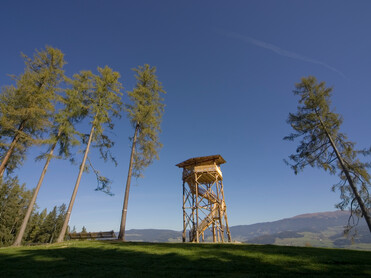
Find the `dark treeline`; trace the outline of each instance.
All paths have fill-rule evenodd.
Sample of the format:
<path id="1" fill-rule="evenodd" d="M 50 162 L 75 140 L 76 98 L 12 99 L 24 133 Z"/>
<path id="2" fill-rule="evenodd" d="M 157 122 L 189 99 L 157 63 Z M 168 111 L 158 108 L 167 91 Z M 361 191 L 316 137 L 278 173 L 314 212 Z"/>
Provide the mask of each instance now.
<path id="1" fill-rule="evenodd" d="M 0 189 L 0 246 L 7 246 L 13 243 L 22 223 L 27 210 L 28 204 L 32 195 L 32 191 L 26 189 L 24 185 L 19 185 L 17 178 L 12 178 L 3 183 Z M 50 243 L 55 242 L 60 231 L 65 217 L 66 207 L 63 203 L 60 207 L 55 206 L 48 214 L 46 208 L 39 213 L 35 208 L 32 213 L 23 239 L 25 244 L 42 243 Z"/>
<path id="2" fill-rule="evenodd" d="M 43 243 L 63 241 L 69 229 L 68 224 L 82 175 L 90 170 L 97 176 L 97 190 L 111 195 L 111 180 L 103 175 L 94 165 L 94 161 L 88 157 L 91 148 L 97 149 L 103 161 L 111 161 L 117 166 L 117 162 L 111 151 L 115 143 L 110 132 L 114 127 L 113 118 L 121 118 L 123 110 L 127 113 L 130 123 L 135 130 L 132 152 L 130 164 L 134 171 L 129 171 L 128 175 L 140 176 L 145 168 L 158 158 L 158 152 L 162 145 L 159 141 L 160 125 L 164 108 L 160 93 L 165 93 L 155 74 L 157 68 L 146 65 L 133 69 L 136 74 L 137 84 L 132 92 L 126 92 L 128 101 L 123 100 L 124 95 L 120 73 L 107 66 L 97 68 L 97 73 L 87 70 L 81 71 L 70 76 L 66 75 L 64 69 L 65 64 L 64 55 L 59 49 L 48 47 L 35 53 L 32 58 L 22 54 L 25 65 L 24 72 L 16 76 L 11 76 L 14 84 L 2 87 L 0 97 L 0 245 L 8 245 L 12 243 L 16 246 L 22 243 Z M 72 161 L 79 161 L 79 171 L 68 207 L 58 204 L 48 214 L 46 210 L 38 211 L 36 199 L 52 159 L 64 159 Z M 32 191 L 26 189 L 25 185 L 20 185 L 17 175 L 22 175 L 21 167 L 30 147 L 42 147 L 45 151 L 36 159 L 44 161 L 44 167 L 40 171 L 40 178 Z M 76 125 L 83 122 L 89 126 L 90 132 L 86 134 L 76 129 Z M 126 186 L 130 189 L 130 181 Z M 82 157 L 75 155 L 82 153 Z"/>

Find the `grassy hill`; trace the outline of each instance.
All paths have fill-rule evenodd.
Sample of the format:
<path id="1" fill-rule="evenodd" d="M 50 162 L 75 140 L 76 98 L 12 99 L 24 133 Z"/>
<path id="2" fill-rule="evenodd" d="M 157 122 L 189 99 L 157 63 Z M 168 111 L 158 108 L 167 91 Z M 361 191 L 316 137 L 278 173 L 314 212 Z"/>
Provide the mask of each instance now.
<path id="1" fill-rule="evenodd" d="M 314 277 L 371 277 L 371 252 L 339 249 L 330 249 L 260 245 L 234 244 L 190 244 L 168 243 L 123 243 L 112 241 L 71 241 L 67 243 L 28 247 L 9 247 L 0 249 L 0 277 L 274 277 L 299 277 L 303 276 Z"/>

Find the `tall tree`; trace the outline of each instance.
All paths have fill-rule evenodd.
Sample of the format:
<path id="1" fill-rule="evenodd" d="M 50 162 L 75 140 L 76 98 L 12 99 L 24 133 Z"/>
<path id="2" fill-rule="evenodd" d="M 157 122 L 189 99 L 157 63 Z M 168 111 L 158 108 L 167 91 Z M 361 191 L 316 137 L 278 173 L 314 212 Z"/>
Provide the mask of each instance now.
<path id="1" fill-rule="evenodd" d="M 25 149 L 29 146 L 37 142 L 41 135 L 50 125 L 50 117 L 54 112 L 54 103 L 58 89 L 58 84 L 63 80 L 64 76 L 63 66 L 65 65 L 63 54 L 60 50 L 47 46 L 45 50 L 37 51 L 32 59 L 22 54 L 26 65 L 24 73 L 17 77 L 12 76 L 16 83 L 15 86 L 5 86 L 0 97 L 0 135 L 1 139 L 0 146 L 1 161 L 0 168 L 0 180 L 3 176 L 6 169 L 9 174 L 23 160 Z"/>
<path id="2" fill-rule="evenodd" d="M 156 68 L 146 64 L 143 66 L 139 66 L 138 69 L 133 69 L 136 73 L 137 85 L 128 95 L 131 103 L 126 105 L 126 110 L 131 123 L 134 129 L 134 135 L 132 138 L 132 145 L 124 199 L 121 222 L 118 239 L 124 241 L 125 239 L 125 228 L 129 194 L 132 176 L 140 177 L 144 169 L 152 163 L 154 159 L 158 159 L 158 153 L 162 145 L 159 141 L 160 126 L 164 109 L 163 99 L 160 93 L 166 93 L 161 84 L 157 79 L 156 72 Z"/>
<path id="3" fill-rule="evenodd" d="M 106 160 L 110 158 L 115 161 L 109 150 L 113 146 L 114 142 L 111 141 L 108 136 L 103 133 L 105 126 L 112 130 L 114 126 L 112 121 L 112 117 L 119 117 L 122 108 L 121 95 L 122 84 L 119 81 L 120 75 L 119 73 L 106 66 L 105 68 L 98 68 L 99 75 L 95 75 L 89 71 L 85 71 L 76 76 L 75 79 L 79 80 L 82 87 L 86 92 L 87 97 L 86 108 L 91 119 L 91 127 L 85 150 L 84 155 L 71 199 L 67 211 L 64 223 L 58 238 L 56 242 L 62 242 L 66 233 L 73 205 L 76 197 L 82 174 L 86 167 L 86 163 L 91 144 L 94 143 L 99 150 L 102 158 Z M 98 175 L 98 180 L 101 184 L 101 189 L 105 190 L 108 185 L 108 180 L 105 178 Z M 96 174 L 98 174 L 97 170 L 93 169 Z"/>
<path id="4" fill-rule="evenodd" d="M 322 168 L 332 174 L 338 173 L 341 180 L 339 184 L 333 186 L 333 190 L 340 189 L 340 196 L 342 200 L 336 207 L 343 209 L 350 205 L 351 213 L 364 217 L 371 233 L 371 219 L 370 214 L 371 208 L 371 204 L 368 191 L 370 187 L 370 176 L 367 169 L 370 165 L 361 161 L 358 157 L 358 152 L 354 148 L 355 144 L 347 140 L 346 135 L 340 132 L 340 127 L 342 123 L 342 117 L 330 109 L 330 100 L 332 89 L 325 86 L 325 82 L 318 83 L 315 77 L 310 76 L 307 78 L 302 78 L 301 82 L 297 84 L 293 94 L 300 96 L 298 109 L 296 113 L 290 113 L 287 121 L 291 126 L 296 131 L 283 139 L 292 141 L 301 137 L 300 143 L 296 150 L 296 153 L 288 156 L 293 163 L 285 162 L 289 164 L 296 174 L 307 166 Z M 346 230 L 351 229 L 350 221 Z"/>
<path id="5" fill-rule="evenodd" d="M 48 167 L 51 159 L 53 158 L 54 151 L 58 143 L 59 146 L 59 154 L 58 158 L 70 158 L 71 154 L 70 147 L 78 144 L 79 142 L 75 137 L 78 133 L 73 125 L 82 119 L 86 114 L 86 110 L 83 104 L 86 100 L 85 94 L 85 90 L 80 90 L 81 88 L 79 80 L 71 80 L 74 86 L 70 89 L 66 90 L 66 95 L 59 98 L 60 101 L 63 106 L 54 117 L 53 124 L 51 131 L 50 137 L 47 141 L 49 148 L 47 152 L 39 157 L 39 159 L 45 158 L 45 164 L 27 210 L 20 229 L 13 246 L 18 246 L 20 245 L 26 229 L 27 224 L 30 218 L 38 193 L 40 189 Z"/>

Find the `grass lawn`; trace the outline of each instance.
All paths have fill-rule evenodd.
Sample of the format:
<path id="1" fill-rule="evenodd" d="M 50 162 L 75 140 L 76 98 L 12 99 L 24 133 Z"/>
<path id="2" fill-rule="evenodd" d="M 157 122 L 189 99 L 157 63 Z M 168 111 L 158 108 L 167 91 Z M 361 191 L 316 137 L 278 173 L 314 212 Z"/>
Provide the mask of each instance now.
<path id="1" fill-rule="evenodd" d="M 27 247 L 9 247 L 0 249 L 0 277 L 127 277 L 278 277 L 305 277 L 371 277 L 371 252 L 336 249 L 328 249 L 263 245 L 229 244 L 196 244 L 162 243 L 123 243 L 112 241 L 71 241 L 66 243 Z"/>

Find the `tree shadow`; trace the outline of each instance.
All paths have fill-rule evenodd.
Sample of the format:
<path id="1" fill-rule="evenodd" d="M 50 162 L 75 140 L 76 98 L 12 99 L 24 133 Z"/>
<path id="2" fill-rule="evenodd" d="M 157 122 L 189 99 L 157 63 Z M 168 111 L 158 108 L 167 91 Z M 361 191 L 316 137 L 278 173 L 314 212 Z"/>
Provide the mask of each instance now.
<path id="1" fill-rule="evenodd" d="M 344 250 L 271 246 L 220 244 L 183 244 L 115 242 L 101 241 L 103 242 L 83 242 L 47 245 L 37 249 L 33 247 L 15 248 L 7 248 L 0 251 L 0 277 L 151 277 L 275 277 L 279 276 L 288 277 L 295 277 L 306 276 L 317 277 L 356 276 L 363 277 L 371 275 L 371 252 Z"/>

